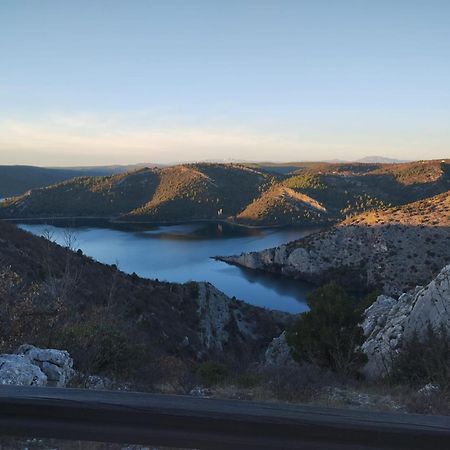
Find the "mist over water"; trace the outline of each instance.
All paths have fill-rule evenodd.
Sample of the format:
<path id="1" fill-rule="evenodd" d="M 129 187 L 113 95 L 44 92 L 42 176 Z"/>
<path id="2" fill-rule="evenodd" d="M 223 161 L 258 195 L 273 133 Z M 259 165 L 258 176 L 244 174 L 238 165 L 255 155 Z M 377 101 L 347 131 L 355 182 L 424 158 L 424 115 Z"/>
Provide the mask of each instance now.
<path id="1" fill-rule="evenodd" d="M 259 306 L 295 313 L 306 311 L 305 296 L 312 288 L 310 284 L 274 275 L 242 269 L 210 258 L 214 256 L 238 254 L 242 252 L 255 251 L 280 245 L 305 236 L 311 233 L 314 229 L 250 229 L 231 226 L 226 224 L 206 223 L 151 227 L 128 226 L 124 229 L 82 225 L 68 225 L 62 222 L 57 225 L 53 224 L 19 224 L 20 227 L 37 235 L 50 234 L 56 242 L 63 245 L 68 231 L 77 239 L 74 247 L 79 248 L 87 255 L 102 263 L 115 264 L 124 272 L 137 274 L 142 277 L 174 282 L 201 281 L 209 281 L 226 294 Z"/>

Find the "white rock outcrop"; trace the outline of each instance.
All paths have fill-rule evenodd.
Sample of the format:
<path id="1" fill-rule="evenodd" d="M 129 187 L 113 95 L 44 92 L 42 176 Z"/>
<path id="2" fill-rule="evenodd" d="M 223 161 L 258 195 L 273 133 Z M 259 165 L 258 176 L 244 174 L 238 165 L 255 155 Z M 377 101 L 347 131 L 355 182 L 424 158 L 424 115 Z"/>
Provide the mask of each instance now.
<path id="1" fill-rule="evenodd" d="M 264 366 L 288 366 L 296 364 L 292 357 L 290 347 L 286 339 L 286 330 L 281 335 L 273 339 L 267 348 L 264 355 Z"/>
<path id="2" fill-rule="evenodd" d="M 364 369 L 365 375 L 371 379 L 377 378 L 386 374 L 395 356 L 401 349 L 402 343 L 416 333 L 419 337 L 423 337 L 429 325 L 436 331 L 444 327 L 450 334 L 450 265 L 446 265 L 441 271 L 436 278 L 424 287 L 418 287 L 412 292 L 403 294 L 397 299 L 381 295 L 365 312 L 366 317 L 362 325 L 366 339 L 361 349 L 368 355 L 368 362 Z"/>
<path id="3" fill-rule="evenodd" d="M 47 377 L 49 385 L 53 385 L 57 387 L 64 387 L 74 375 L 73 360 L 67 351 L 54 349 L 42 349 L 25 343 L 24 345 L 20 346 L 17 353 L 27 356 L 34 365 L 38 366 Z"/>
<path id="4" fill-rule="evenodd" d="M 0 355 L 0 385 L 7 385 L 30 386 L 47 386 L 47 377 L 38 366 L 32 364 L 28 357 L 24 355 L 8 354 Z"/>
<path id="5" fill-rule="evenodd" d="M 31 345 L 26 344 L 21 346 L 15 354 L 6 354 L 0 355 L 0 384 L 9 385 L 32 386 L 50 386 L 65 387 L 74 374 L 73 361 L 68 352 L 62 350 L 38 348 Z"/>
<path id="6" fill-rule="evenodd" d="M 231 321 L 235 323 L 239 333 L 252 339 L 256 337 L 251 323 L 244 320 L 238 309 L 232 308 L 232 300 L 209 283 L 198 283 L 199 288 L 198 305 L 198 311 L 200 322 L 200 331 L 199 336 L 204 348 L 211 350 L 223 351 L 223 346 L 229 342 L 230 336 L 229 325 Z"/>
<path id="7" fill-rule="evenodd" d="M 210 353 L 227 351 L 228 352 L 237 351 L 240 357 L 247 352 L 258 357 L 254 352 L 259 352 L 263 346 L 267 346 L 272 338 L 279 335 L 292 318 L 289 314 L 278 311 L 272 311 L 259 308 L 235 299 L 230 298 L 211 284 L 206 282 L 198 282 L 197 312 L 199 321 L 197 334 L 200 346 L 196 357 L 201 358 Z M 188 348 L 191 344 L 191 339 L 182 343 L 182 348 Z"/>

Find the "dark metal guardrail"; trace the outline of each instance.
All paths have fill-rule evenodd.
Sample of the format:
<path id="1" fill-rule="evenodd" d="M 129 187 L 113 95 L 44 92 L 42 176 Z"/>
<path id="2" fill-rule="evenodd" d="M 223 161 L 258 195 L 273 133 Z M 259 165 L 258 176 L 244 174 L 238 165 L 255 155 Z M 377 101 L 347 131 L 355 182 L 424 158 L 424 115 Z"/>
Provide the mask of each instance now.
<path id="1" fill-rule="evenodd" d="M 77 440 L 141 444 L 201 449 L 283 449 L 319 449 L 323 450 L 346 449 L 411 449 L 440 450 L 450 449 L 450 417 L 366 412 L 357 410 L 343 410 L 273 403 L 263 403 L 129 392 L 95 391 L 72 389 L 0 386 L 0 435 L 56 438 Z"/>

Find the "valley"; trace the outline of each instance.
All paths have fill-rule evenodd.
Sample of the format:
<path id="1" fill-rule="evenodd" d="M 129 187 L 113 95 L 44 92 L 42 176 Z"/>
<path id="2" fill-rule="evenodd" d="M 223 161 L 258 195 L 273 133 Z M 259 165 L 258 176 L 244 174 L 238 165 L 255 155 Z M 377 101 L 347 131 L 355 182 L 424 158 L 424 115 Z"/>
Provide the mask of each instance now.
<path id="1" fill-rule="evenodd" d="M 151 383 L 151 376 L 159 377 L 167 374 L 150 373 L 155 364 L 182 366 L 204 359 L 222 359 L 232 365 L 243 359 L 250 363 L 284 327 L 290 315 L 255 307 L 238 300 L 232 300 L 209 283 L 194 281 L 182 284 L 141 278 L 135 274 L 127 274 L 119 270 L 115 264 L 109 265 L 101 264 L 82 254 L 56 244 L 42 237 L 35 236 L 12 225 L 0 222 L 0 316 L 3 324 L 0 344 L 3 351 L 11 351 L 26 341 L 52 348 L 65 347 L 77 361 L 79 370 Z"/>
<path id="2" fill-rule="evenodd" d="M 69 234 L 73 240 L 74 248 L 82 250 L 84 254 L 106 264 L 115 264 L 123 271 L 129 274 L 135 273 L 144 278 L 181 283 L 192 281 L 208 281 L 228 296 L 244 300 L 253 305 L 297 314 L 306 310 L 305 297 L 312 287 L 309 283 L 304 283 L 274 275 L 258 273 L 225 264 L 212 259 L 215 255 L 224 253 L 231 254 L 237 251 L 254 251 L 281 244 L 300 238 L 315 231 L 315 229 L 257 229 L 238 227 L 225 224 L 200 223 L 166 226 L 153 226 L 121 224 L 114 228 L 107 222 L 84 221 L 79 222 L 67 221 L 55 221 L 54 225 L 30 223 L 26 224 L 18 224 L 19 227 L 36 235 L 49 237 L 57 243 L 64 246 Z"/>
<path id="3" fill-rule="evenodd" d="M 450 1 L 234 1 L 26 1 L 2 0 L 0 8 L 0 328 L 0 450 L 79 450 L 86 447 L 76 427 L 84 428 L 93 450 L 146 450 L 180 445 L 191 448 L 306 448 L 421 447 L 439 450 L 450 430 Z M 67 430 L 67 443 L 41 439 L 45 432 L 57 438 L 61 428 Z M 244 401 L 258 404 L 254 414 L 231 414 L 246 407 Z M 323 445 L 308 435 L 321 437 L 328 428 Z M 51 390 L 61 392 L 61 408 Z"/>
<path id="4" fill-rule="evenodd" d="M 0 205 L 0 291 L 5 329 L 1 348 L 9 352 L 22 343 L 67 350 L 75 360 L 80 383 L 91 383 L 91 374 L 110 387 L 130 383 L 134 388 L 165 392 L 189 393 L 211 388 L 216 396 L 269 396 L 315 402 L 372 395 L 357 393 L 362 389 L 378 389 L 393 372 L 410 397 L 429 405 L 415 389 L 421 385 L 409 375 L 426 371 L 433 357 L 426 352 L 436 351 L 444 365 L 433 369 L 432 375 L 421 375 L 420 382 L 439 379 L 445 404 L 432 405 L 433 411 L 448 411 L 448 387 L 441 374 L 446 370 L 449 317 L 448 279 L 450 256 L 450 163 L 445 160 L 391 164 L 373 163 L 293 163 L 283 166 L 203 163 L 140 169 L 106 176 L 83 176 L 31 190 L 25 194 L 5 199 Z M 422 410 L 392 391 L 387 397 L 373 396 L 386 409 L 400 401 L 407 410 Z M 408 342 L 414 338 L 418 324 L 430 323 L 430 334 L 422 333 L 412 348 Z M 426 368 L 407 368 L 415 347 L 425 356 L 414 360 Z M 295 378 L 306 384 L 302 387 L 292 385 Z M 356 384 L 360 376 L 365 380 L 362 386 Z M 277 388 L 281 378 L 286 388 Z M 343 374 L 352 381 L 342 383 Z"/>

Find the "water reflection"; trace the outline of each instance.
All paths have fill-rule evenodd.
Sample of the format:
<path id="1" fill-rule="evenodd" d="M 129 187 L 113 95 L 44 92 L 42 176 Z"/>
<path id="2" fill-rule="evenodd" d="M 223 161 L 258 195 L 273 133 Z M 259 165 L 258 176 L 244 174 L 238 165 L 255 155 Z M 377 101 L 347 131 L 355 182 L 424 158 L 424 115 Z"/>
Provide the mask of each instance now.
<path id="1" fill-rule="evenodd" d="M 277 246 L 292 240 L 300 238 L 315 230 L 309 229 L 261 229 L 240 227 L 222 223 L 199 223 L 157 227 L 153 226 L 117 224 L 113 227 L 104 224 L 80 223 L 55 222 L 51 225 L 41 223 L 21 224 L 21 227 L 38 235 L 50 232 L 58 243 L 64 243 L 64 236 L 68 229 L 76 236 L 77 246 L 86 254 L 102 262 L 109 264 L 118 264 L 120 269 L 129 273 L 135 272 L 141 276 L 176 282 L 199 281 L 209 281 L 226 294 L 260 306 L 292 312 L 301 312 L 306 310 L 305 295 L 311 288 L 310 284 L 270 274 L 242 269 L 211 259 L 211 256 L 237 254 Z"/>

